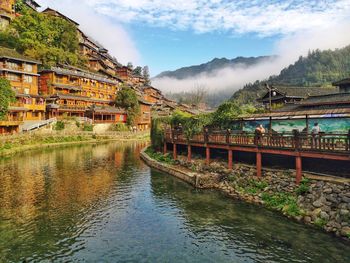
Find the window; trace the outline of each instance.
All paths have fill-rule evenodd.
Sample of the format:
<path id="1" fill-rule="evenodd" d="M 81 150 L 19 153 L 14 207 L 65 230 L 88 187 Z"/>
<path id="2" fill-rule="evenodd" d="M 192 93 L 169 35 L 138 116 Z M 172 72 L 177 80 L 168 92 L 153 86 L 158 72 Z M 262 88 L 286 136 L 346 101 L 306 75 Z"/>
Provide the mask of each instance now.
<path id="1" fill-rule="evenodd" d="M 29 88 L 25 88 L 24 90 L 24 94 L 29 94 L 30 90 Z"/>
<path id="2" fill-rule="evenodd" d="M 18 64 L 13 62 L 8 62 L 6 63 L 7 67 L 7 68 L 17 70 L 18 68 Z"/>
<path id="3" fill-rule="evenodd" d="M 33 66 L 29 64 L 25 64 L 24 66 L 24 70 L 28 72 L 33 72 Z"/>
<path id="4" fill-rule="evenodd" d="M 24 82 L 27 83 L 33 83 L 33 77 L 31 76 L 25 75 L 24 78 Z"/>
<path id="5" fill-rule="evenodd" d="M 7 75 L 7 79 L 11 81 L 20 81 L 20 76 L 15 74 L 9 73 Z"/>

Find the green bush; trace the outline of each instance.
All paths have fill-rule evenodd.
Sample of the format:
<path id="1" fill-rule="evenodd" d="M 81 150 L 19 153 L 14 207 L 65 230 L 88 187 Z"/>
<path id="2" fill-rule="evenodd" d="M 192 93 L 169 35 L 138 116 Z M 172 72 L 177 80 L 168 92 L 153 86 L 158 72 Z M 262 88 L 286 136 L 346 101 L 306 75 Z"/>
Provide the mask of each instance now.
<path id="1" fill-rule="evenodd" d="M 57 121 L 54 127 L 54 130 L 61 131 L 59 130 L 64 130 L 65 128 L 65 123 L 61 121 Z"/>
<path id="2" fill-rule="evenodd" d="M 265 202 L 266 206 L 275 209 L 285 212 L 287 215 L 294 216 L 298 216 L 302 214 L 302 212 L 298 206 L 296 197 L 295 197 L 288 193 L 282 193 L 284 192 L 280 193 L 271 194 L 267 193 L 262 193 L 262 200 Z"/>
<path id="3" fill-rule="evenodd" d="M 114 126 L 114 130 L 116 131 L 123 132 L 130 131 L 130 130 L 126 124 L 122 123 L 118 123 Z"/>
<path id="4" fill-rule="evenodd" d="M 164 155 L 162 153 L 154 151 L 151 147 L 148 147 L 145 152 L 148 156 L 155 160 L 159 162 L 161 162 L 169 164 L 175 164 L 175 162 L 171 155 L 168 154 Z"/>
<path id="5" fill-rule="evenodd" d="M 321 218 L 317 218 L 314 223 L 314 225 L 319 226 L 317 227 L 323 228 L 327 223 L 327 221 L 326 220 Z"/>
<path id="6" fill-rule="evenodd" d="M 303 178 L 299 186 L 295 191 L 297 195 L 302 195 L 308 192 L 309 191 L 309 187 L 310 181 L 308 178 Z"/>
<path id="7" fill-rule="evenodd" d="M 93 127 L 95 127 L 91 124 L 84 124 L 83 129 L 83 131 L 87 131 L 92 132 L 93 131 Z"/>

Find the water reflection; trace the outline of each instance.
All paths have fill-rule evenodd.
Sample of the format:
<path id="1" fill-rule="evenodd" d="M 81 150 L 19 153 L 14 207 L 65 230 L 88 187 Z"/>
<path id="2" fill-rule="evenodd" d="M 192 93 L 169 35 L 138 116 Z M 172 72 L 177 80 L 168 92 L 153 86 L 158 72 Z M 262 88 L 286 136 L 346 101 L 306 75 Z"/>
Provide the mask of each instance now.
<path id="1" fill-rule="evenodd" d="M 299 225 L 264 209 L 229 200 L 215 191 L 199 191 L 170 176 L 151 170 L 139 160 L 139 151 L 146 145 L 137 143 L 112 143 L 108 144 L 79 146 L 30 152 L 0 162 L 0 262 L 20 262 L 24 261 L 47 262 L 205 262 L 348 262 L 350 257 L 348 246 L 324 233 Z"/>

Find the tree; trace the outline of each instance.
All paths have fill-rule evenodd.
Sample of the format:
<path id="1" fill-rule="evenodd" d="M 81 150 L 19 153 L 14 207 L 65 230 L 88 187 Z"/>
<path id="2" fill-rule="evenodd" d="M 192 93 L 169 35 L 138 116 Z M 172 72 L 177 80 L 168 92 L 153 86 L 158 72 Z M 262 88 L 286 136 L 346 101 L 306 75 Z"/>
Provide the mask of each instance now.
<path id="1" fill-rule="evenodd" d="M 145 85 L 151 85 L 150 77 L 149 68 L 148 66 L 145 66 L 142 71 L 143 78 L 145 79 Z"/>
<path id="2" fill-rule="evenodd" d="M 16 36 L 18 44 L 14 47 L 18 49 L 16 50 L 26 55 L 42 61 L 44 67 L 48 67 L 58 64 L 56 63 L 69 64 L 75 66 L 83 66 L 86 62 L 85 58 L 78 55 L 79 47 L 79 42 L 76 27 L 71 23 L 61 18 L 48 15 L 33 11 L 28 8 L 22 8 L 21 11 L 22 15 L 18 17 L 13 21 L 8 29 L 8 34 Z M 13 43 L 12 39 L 8 44 Z"/>
<path id="3" fill-rule="evenodd" d="M 138 66 L 133 70 L 133 73 L 138 76 L 142 76 L 142 67 Z"/>
<path id="4" fill-rule="evenodd" d="M 128 116 L 127 119 L 127 125 L 131 126 L 135 125 L 135 122 L 137 118 L 140 114 L 140 107 L 137 95 L 134 90 L 128 87 L 122 87 L 121 91 L 118 92 L 117 97 L 115 102 L 116 106 L 122 108 L 126 110 Z"/>
<path id="5" fill-rule="evenodd" d="M 133 63 L 132 62 L 128 62 L 127 67 L 131 70 L 135 69 L 134 68 Z"/>
<path id="6" fill-rule="evenodd" d="M 7 79 L 1 78 L 0 79 L 0 120 L 4 120 L 6 118 L 8 111 L 10 103 L 15 102 L 15 93 L 12 89 L 10 83 Z"/>

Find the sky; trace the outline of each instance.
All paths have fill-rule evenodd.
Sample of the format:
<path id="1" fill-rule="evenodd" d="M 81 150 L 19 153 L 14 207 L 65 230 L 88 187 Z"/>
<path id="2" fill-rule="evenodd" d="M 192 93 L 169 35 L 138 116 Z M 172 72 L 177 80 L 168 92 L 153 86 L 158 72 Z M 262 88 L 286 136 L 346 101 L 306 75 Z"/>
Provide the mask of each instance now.
<path id="1" fill-rule="evenodd" d="M 254 81 L 260 78 L 265 78 L 272 74 L 278 74 L 281 69 L 293 62 L 301 55 L 307 54 L 307 50 L 340 48 L 350 44 L 350 35 L 348 30 L 350 23 L 350 0 L 321 0 L 317 1 L 283 0 L 130 0 L 37 0 L 43 8 L 50 7 L 56 9 L 77 21 L 83 30 L 103 44 L 121 62 L 125 64 L 130 61 L 135 65 L 149 65 L 152 77 L 163 71 L 204 63 L 209 61 L 216 57 L 225 57 L 230 59 L 240 56 L 252 56 L 275 55 L 281 56 L 278 61 L 269 61 L 252 69 L 240 68 L 236 70 L 228 69 L 218 73 L 214 76 L 195 76 L 186 82 L 180 82 L 170 79 L 157 80 L 154 84 L 166 91 L 177 89 L 187 90 L 194 86 L 194 82 L 204 82 L 211 89 L 223 89 L 229 86 L 235 89 L 248 81 Z M 216 86 L 217 81 L 222 85 Z"/>

